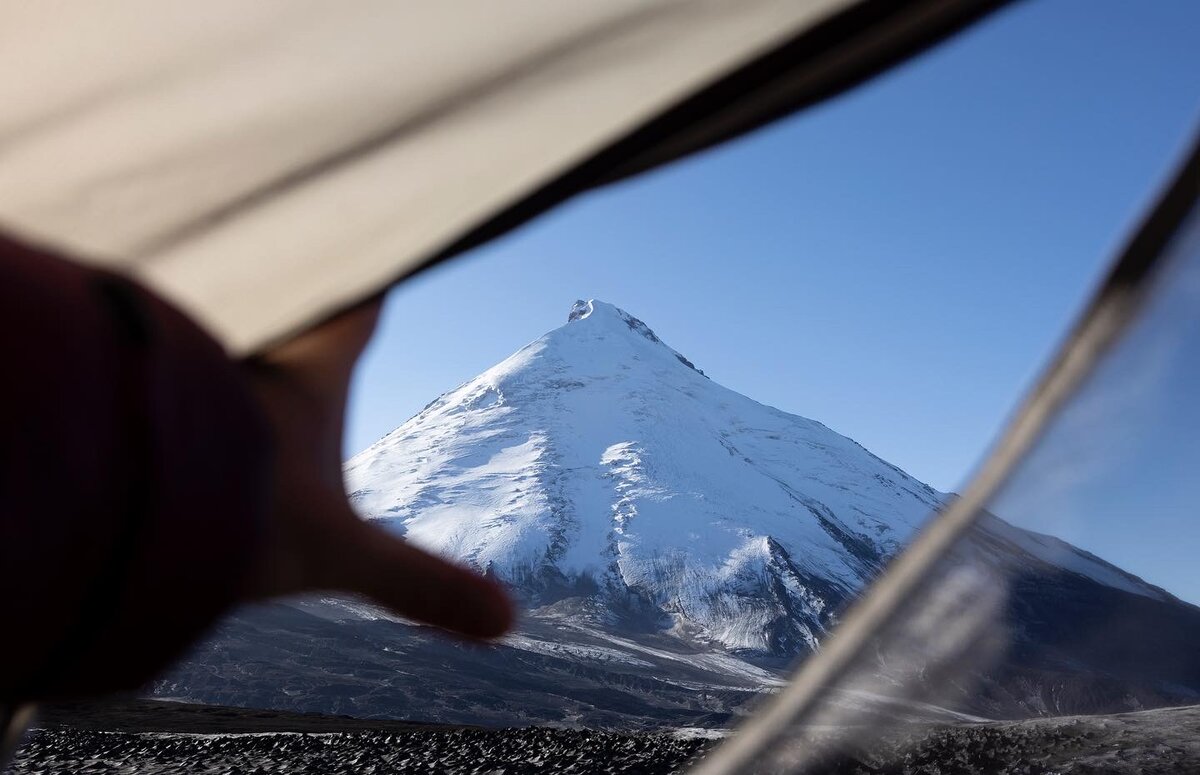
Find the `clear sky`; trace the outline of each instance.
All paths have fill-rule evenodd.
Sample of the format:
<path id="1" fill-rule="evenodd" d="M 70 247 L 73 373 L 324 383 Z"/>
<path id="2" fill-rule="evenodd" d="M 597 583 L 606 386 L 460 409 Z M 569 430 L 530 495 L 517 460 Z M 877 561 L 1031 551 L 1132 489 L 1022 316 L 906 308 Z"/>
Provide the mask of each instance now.
<path id="1" fill-rule="evenodd" d="M 821 421 L 938 489 L 956 490 L 1056 345 L 1200 121 L 1200 3 L 1192 0 L 1030 0 L 1010 8 L 964 35 L 843 97 L 692 159 L 578 199 L 498 241 L 393 290 L 380 331 L 359 372 L 348 425 L 347 454 L 362 449 L 437 397 L 564 321 L 575 298 L 600 298 L 632 312 L 721 384 L 776 407 Z"/>

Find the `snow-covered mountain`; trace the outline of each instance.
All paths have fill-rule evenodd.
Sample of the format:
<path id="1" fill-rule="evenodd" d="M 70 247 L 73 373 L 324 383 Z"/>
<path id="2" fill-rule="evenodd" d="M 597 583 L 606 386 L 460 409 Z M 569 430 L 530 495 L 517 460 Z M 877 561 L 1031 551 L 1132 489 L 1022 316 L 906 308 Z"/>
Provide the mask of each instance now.
<path id="1" fill-rule="evenodd" d="M 582 594 L 601 602 L 600 610 L 639 618 L 728 648 L 793 653 L 813 646 L 837 607 L 862 587 L 940 501 L 940 494 L 819 423 L 762 405 L 713 382 L 637 318 L 603 301 L 579 301 L 571 309 L 568 322 L 427 406 L 423 411 L 348 462 L 344 473 L 353 502 L 365 517 L 381 519 L 419 545 L 492 572 L 511 582 L 535 606 Z"/>
<path id="2" fill-rule="evenodd" d="M 726 648 L 791 656 L 813 648 L 838 609 L 867 583 L 946 497 L 820 423 L 765 406 L 713 382 L 636 317 L 608 303 L 576 301 L 565 323 L 468 382 L 438 398 L 412 419 L 348 462 L 344 472 L 359 513 L 383 521 L 421 546 L 497 574 L 514 585 L 534 608 L 581 596 L 597 602 L 595 609 Z M 1044 539 L 996 522 L 1009 544 L 1048 555 Z M 1077 570 L 1096 577 L 1117 578 L 1110 565 L 1073 553 Z M 1156 596 L 1157 590 L 1121 575 L 1121 582 Z"/>
<path id="3" fill-rule="evenodd" d="M 236 704 L 471 723 L 575 723 L 594 726 L 724 724 L 762 693 L 780 686 L 786 664 L 818 647 L 839 613 L 948 497 L 819 423 L 765 406 L 713 382 L 635 317 L 602 301 L 579 301 L 571 308 L 567 322 L 446 395 L 346 463 L 344 475 L 356 509 L 420 545 L 505 579 L 521 598 L 526 612 L 516 633 L 485 649 L 442 639 L 355 601 L 326 598 L 277 604 L 239 613 L 155 689 L 160 695 Z M 896 712 L 952 720 L 960 712 L 993 717 L 1109 711 L 1200 701 L 1200 610 L 1076 547 L 987 516 L 957 551 L 955 560 L 1003 579 L 1005 598 L 995 620 L 1008 648 L 998 661 L 939 694 L 938 704 Z M 880 685 L 896 679 L 881 667 Z"/>

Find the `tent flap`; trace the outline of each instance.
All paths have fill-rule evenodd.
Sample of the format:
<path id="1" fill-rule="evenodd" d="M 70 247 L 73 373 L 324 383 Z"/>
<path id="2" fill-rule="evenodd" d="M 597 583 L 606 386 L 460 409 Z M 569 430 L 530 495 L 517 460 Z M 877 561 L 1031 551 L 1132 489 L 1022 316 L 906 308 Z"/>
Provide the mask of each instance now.
<path id="1" fill-rule="evenodd" d="M 886 4 L 831 0 L 667 0 L 564 4 L 543 2 L 412 4 L 367 0 L 349 7 L 312 0 L 167 4 L 146 0 L 80 6 L 51 3 L 7 4 L 0 17 L 0 225 L 78 258 L 129 272 L 149 283 L 196 315 L 235 353 L 253 352 L 374 293 L 423 266 L 493 237 L 584 189 L 652 167 L 730 137 L 854 84 L 973 20 L 1000 3 L 931 1 Z"/>

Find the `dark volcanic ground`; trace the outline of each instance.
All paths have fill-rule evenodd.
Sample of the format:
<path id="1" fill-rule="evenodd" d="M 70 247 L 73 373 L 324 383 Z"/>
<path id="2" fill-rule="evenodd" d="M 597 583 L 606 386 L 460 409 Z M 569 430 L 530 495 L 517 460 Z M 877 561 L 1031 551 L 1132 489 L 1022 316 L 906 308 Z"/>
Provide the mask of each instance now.
<path id="1" fill-rule="evenodd" d="M 150 733 L 109 733 L 67 729 L 34 733 L 18 757 L 13 773 L 134 773 L 152 775 L 171 773 L 199 773 L 217 775 L 272 773 L 487 773 L 665 773 L 676 772 L 702 745 L 697 741 L 679 741 L 663 735 L 625 735 L 586 731 L 527 728 L 515 730 L 489 730 L 475 729 L 402 732 L 279 733 L 205 735 Z"/>
<path id="2" fill-rule="evenodd" d="M 587 730 L 456 728 L 237 709 L 138 702 L 106 707 L 74 706 L 50 710 L 28 738 L 8 773 L 120 773 L 124 774 L 193 773 L 232 775 L 239 773 L 537 773 L 677 773 L 716 743 L 664 733 L 618 733 Z M 1084 773 L 1200 773 L 1200 706 L 1104 716 L 1083 716 L 938 727 L 919 733 L 899 730 L 824 769 L 831 775 L 979 775 L 1001 773 L 1080 775 Z"/>

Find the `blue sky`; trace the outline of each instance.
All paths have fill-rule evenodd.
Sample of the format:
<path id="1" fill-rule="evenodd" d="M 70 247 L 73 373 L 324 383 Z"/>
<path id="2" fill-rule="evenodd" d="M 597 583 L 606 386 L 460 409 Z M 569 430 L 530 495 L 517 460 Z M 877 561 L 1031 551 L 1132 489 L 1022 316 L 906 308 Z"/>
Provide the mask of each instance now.
<path id="1" fill-rule="evenodd" d="M 359 371 L 349 418 L 346 452 L 354 453 L 401 423 L 431 400 L 564 321 L 575 298 L 601 298 L 634 313 L 718 382 L 761 401 L 823 422 L 941 490 L 956 490 L 1053 350 L 1199 121 L 1200 3 L 1188 1 L 1038 0 L 1018 4 L 957 39 L 852 93 L 735 142 L 651 174 L 577 199 L 515 233 L 405 284 L 391 293 L 381 328 Z"/>

